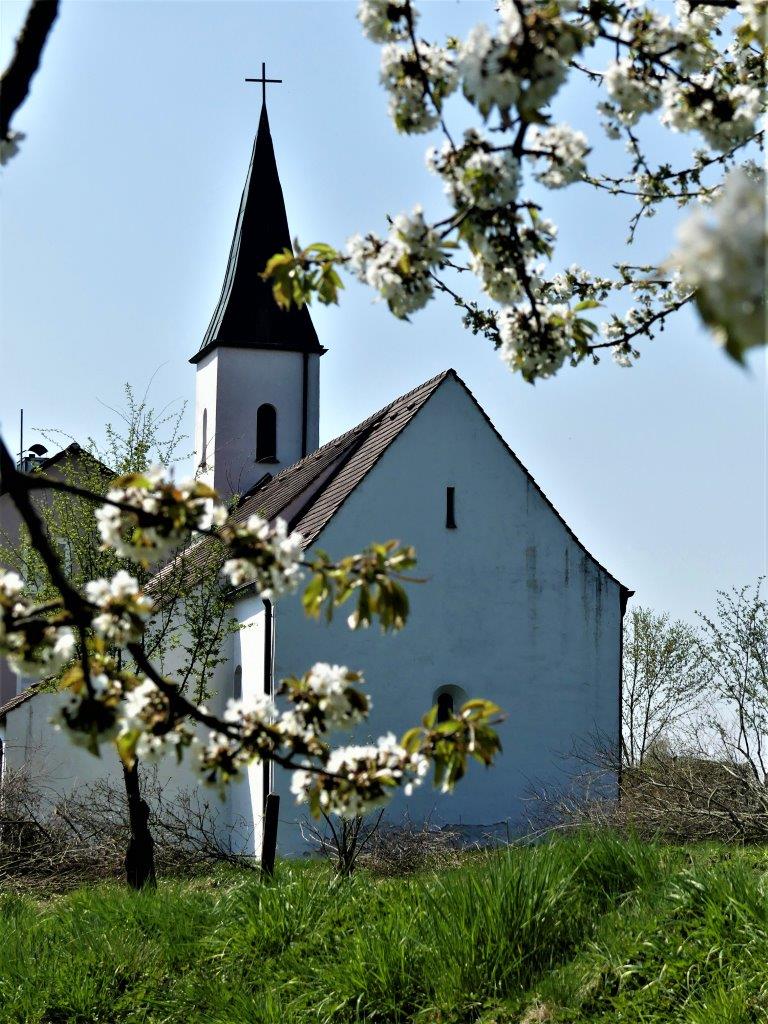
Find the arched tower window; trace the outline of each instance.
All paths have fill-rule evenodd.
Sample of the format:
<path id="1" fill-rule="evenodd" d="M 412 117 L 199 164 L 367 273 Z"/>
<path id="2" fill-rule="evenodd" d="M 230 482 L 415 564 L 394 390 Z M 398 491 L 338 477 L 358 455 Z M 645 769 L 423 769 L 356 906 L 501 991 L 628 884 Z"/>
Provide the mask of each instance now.
<path id="1" fill-rule="evenodd" d="M 201 469 L 207 469 L 207 456 L 208 434 L 208 419 L 207 408 L 203 410 L 202 423 L 202 447 L 200 465 Z"/>
<path id="2" fill-rule="evenodd" d="M 275 408 L 270 404 L 263 404 L 258 408 L 256 430 L 256 462 L 277 462 L 277 416 Z"/>
<path id="3" fill-rule="evenodd" d="M 441 686 L 434 692 L 432 702 L 437 708 L 437 714 L 436 719 L 437 723 L 448 721 L 461 707 L 468 699 L 467 693 L 462 687 L 451 684 Z"/>
<path id="4" fill-rule="evenodd" d="M 242 667 L 239 665 L 235 667 L 233 686 L 233 700 L 242 700 Z"/>

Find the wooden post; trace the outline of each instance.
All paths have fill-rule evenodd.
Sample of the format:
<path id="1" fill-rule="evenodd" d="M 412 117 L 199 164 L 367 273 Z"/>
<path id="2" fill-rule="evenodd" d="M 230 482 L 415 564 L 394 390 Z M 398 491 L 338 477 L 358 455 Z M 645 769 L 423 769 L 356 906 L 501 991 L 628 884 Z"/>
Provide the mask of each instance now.
<path id="1" fill-rule="evenodd" d="M 266 799 L 261 859 L 261 871 L 263 876 L 272 877 L 274 873 L 279 808 L 280 796 L 275 793 L 269 793 Z"/>

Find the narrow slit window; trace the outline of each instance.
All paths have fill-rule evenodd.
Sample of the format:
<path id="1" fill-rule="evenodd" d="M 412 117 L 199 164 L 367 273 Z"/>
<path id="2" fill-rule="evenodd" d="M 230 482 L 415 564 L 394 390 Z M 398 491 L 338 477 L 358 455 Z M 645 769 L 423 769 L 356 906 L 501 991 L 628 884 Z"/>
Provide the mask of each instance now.
<path id="1" fill-rule="evenodd" d="M 448 486 L 446 489 L 446 528 L 451 529 L 456 529 L 457 526 L 455 516 L 455 486 Z"/>
<path id="2" fill-rule="evenodd" d="M 208 418 L 207 409 L 204 409 L 202 419 L 202 438 L 200 468 L 205 470 L 207 467 L 207 456 L 208 434 Z"/>
<path id="3" fill-rule="evenodd" d="M 276 453 L 277 448 L 276 423 L 277 417 L 275 408 L 270 404 L 262 404 L 257 411 L 256 450 L 256 462 L 277 462 Z"/>
<path id="4" fill-rule="evenodd" d="M 242 667 L 239 665 L 235 668 L 233 686 L 233 696 L 234 700 L 242 700 Z"/>

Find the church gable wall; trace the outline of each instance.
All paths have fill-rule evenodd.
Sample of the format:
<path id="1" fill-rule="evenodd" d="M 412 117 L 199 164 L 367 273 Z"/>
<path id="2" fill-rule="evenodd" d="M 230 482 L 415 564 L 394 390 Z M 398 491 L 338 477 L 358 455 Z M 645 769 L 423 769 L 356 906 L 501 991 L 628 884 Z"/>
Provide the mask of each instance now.
<path id="1" fill-rule="evenodd" d="M 485 696 L 497 702 L 509 716 L 500 729 L 505 750 L 497 766 L 488 772 L 475 764 L 453 797 L 439 797 L 426 786 L 407 804 L 412 813 L 473 825 L 521 819 L 526 791 L 535 783 L 562 785 L 577 762 L 569 758 L 575 744 L 587 744 L 596 731 L 618 741 L 620 628 L 621 622 L 619 585 L 581 547 L 507 449 L 462 386 L 448 378 L 360 484 L 318 538 L 317 545 L 335 555 L 347 554 L 374 540 L 395 538 L 415 544 L 420 561 L 415 575 L 429 578 L 427 583 L 409 588 L 413 612 L 405 630 L 395 637 L 373 631 L 353 633 L 346 628 L 346 611 L 330 626 L 305 621 L 298 603 L 286 597 L 277 606 L 276 678 L 304 670 L 315 660 L 331 660 L 364 670 L 375 707 L 365 731 L 374 737 L 389 730 L 399 734 L 422 717 L 440 686 L 453 684 L 471 696 Z M 456 529 L 446 529 L 446 487 L 455 487 Z"/>

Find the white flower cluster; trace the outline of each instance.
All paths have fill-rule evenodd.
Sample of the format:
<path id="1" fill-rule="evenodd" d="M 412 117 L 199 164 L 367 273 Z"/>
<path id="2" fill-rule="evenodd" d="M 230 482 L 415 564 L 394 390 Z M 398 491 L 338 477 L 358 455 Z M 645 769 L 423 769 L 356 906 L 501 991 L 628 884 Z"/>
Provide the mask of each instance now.
<path id="1" fill-rule="evenodd" d="M 737 357 L 749 348 L 766 342 L 766 304 L 765 295 L 767 234 L 766 225 L 766 175 L 756 168 L 751 174 L 741 167 L 729 172 L 719 197 L 709 205 L 701 207 L 681 225 L 677 232 L 679 244 L 668 263 L 678 270 L 685 285 L 696 290 L 696 301 L 703 318 L 715 327 L 716 336 Z"/>
<path id="2" fill-rule="evenodd" d="M 96 751 L 100 741 L 114 740 L 121 731 L 117 709 L 123 694 L 122 681 L 107 671 L 97 671 L 91 677 L 92 698 L 82 678 L 76 685 L 69 686 L 59 691 L 57 706 L 49 720 L 56 730 L 66 730 L 71 741 L 77 746 L 82 746 Z"/>
<path id="3" fill-rule="evenodd" d="M 303 538 L 299 532 L 289 532 L 285 521 L 279 517 L 273 525 L 258 515 L 251 515 L 244 525 L 230 526 L 223 535 L 228 541 L 230 552 L 235 556 L 224 562 L 222 573 L 232 586 L 237 587 L 254 584 L 260 597 L 266 600 L 271 600 L 295 588 L 302 575 L 300 563 L 303 549 Z"/>
<path id="4" fill-rule="evenodd" d="M 110 642 L 121 645 L 141 635 L 144 621 L 153 608 L 151 599 L 141 592 L 137 580 L 126 571 L 121 568 L 110 581 L 103 578 L 88 582 L 85 589 L 87 599 L 101 611 L 92 620 L 92 625 L 96 633 Z"/>
<path id="5" fill-rule="evenodd" d="M 612 62 L 604 73 L 603 84 L 612 101 L 599 106 L 607 118 L 606 128 L 612 137 L 618 137 L 617 124 L 635 125 L 642 115 L 662 107 L 661 122 L 670 129 L 681 132 L 699 131 L 714 149 L 725 151 L 751 137 L 756 132 L 756 122 L 764 105 L 759 59 L 747 46 L 737 43 L 720 52 L 713 43 L 712 35 L 720 32 L 719 24 L 724 10 L 697 5 L 692 8 L 688 0 L 677 0 L 678 23 L 673 25 L 670 18 L 641 5 L 627 5 L 628 16 L 619 21 L 618 36 L 631 48 L 629 53 Z M 746 3 L 742 12 L 754 29 L 762 21 L 765 25 L 767 4 Z"/>
<path id="6" fill-rule="evenodd" d="M 390 94 L 389 113 L 398 131 L 411 134 L 428 132 L 439 123 L 443 100 L 457 88 L 458 78 L 454 53 L 448 49 L 422 42 L 418 44 L 418 56 L 413 47 L 389 43 L 382 48 L 380 78 L 381 82 Z"/>
<path id="7" fill-rule="evenodd" d="M 746 140 L 755 133 L 757 120 L 764 108 L 765 96 L 759 87 L 743 83 L 732 86 L 720 80 L 714 72 L 692 76 L 689 84 L 670 79 L 665 82 L 662 91 L 664 108 L 661 118 L 662 123 L 674 131 L 683 132 L 697 130 L 714 149 L 725 151 Z"/>
<path id="8" fill-rule="evenodd" d="M 618 108 L 618 120 L 625 125 L 635 125 L 643 114 L 657 109 L 661 101 L 661 92 L 657 84 L 648 78 L 643 69 L 637 66 L 632 58 L 625 57 L 611 63 L 604 73 L 603 84 L 607 92 Z"/>
<path id="9" fill-rule="evenodd" d="M 406 14 L 408 6 L 407 0 L 360 0 L 358 7 L 357 16 L 366 37 L 373 42 L 382 43 L 393 41 L 402 40 L 408 37 L 408 24 Z M 415 22 L 416 15 L 414 10 L 413 17 Z"/>
<path id="10" fill-rule="evenodd" d="M 526 380 L 545 379 L 554 375 L 574 350 L 574 330 L 579 322 L 576 312 L 564 303 L 540 306 L 538 325 L 530 311 L 519 308 L 504 308 L 497 317 L 501 343 L 499 351 L 501 357 L 513 371 L 520 372 Z"/>
<path id="11" fill-rule="evenodd" d="M 301 769 L 294 772 L 290 788 L 299 804 L 316 798 L 320 809 L 326 813 L 349 815 L 363 814 L 388 800 L 396 787 L 402 785 L 407 796 L 423 780 L 429 769 L 429 760 L 420 754 L 411 754 L 398 744 L 392 733 L 378 739 L 377 744 L 341 747 L 332 751 L 325 766 L 328 775 L 318 776 L 310 771 Z"/>
<path id="12" fill-rule="evenodd" d="M 534 126 L 526 140 L 526 145 L 530 149 L 529 158 L 535 161 L 542 160 L 546 161 L 546 167 L 535 172 L 536 179 L 549 188 L 561 188 L 582 178 L 586 170 L 585 158 L 589 150 L 586 134 L 571 128 L 568 124 L 562 123 L 546 127 Z"/>
<path id="13" fill-rule="evenodd" d="M 363 682 L 359 673 L 351 673 L 346 666 L 331 665 L 326 663 L 316 663 L 305 677 L 307 694 L 298 694 L 293 698 L 296 710 L 306 718 L 315 708 L 322 713 L 323 731 L 327 730 L 352 726 L 366 717 L 371 707 L 370 699 L 362 695 L 349 684 L 353 682 Z"/>
<path id="14" fill-rule="evenodd" d="M 551 18 L 531 17 L 523 25 L 517 5 L 511 2 L 503 2 L 499 8 L 500 20 L 495 36 L 482 23 L 473 28 L 460 50 L 459 68 L 464 94 L 487 117 L 494 107 L 506 115 L 514 105 L 524 120 L 534 120 L 538 112 L 549 103 L 566 78 L 570 59 L 582 48 L 588 37 L 588 28 L 570 23 L 562 17 L 573 9 L 572 3 L 561 0 L 559 4 L 553 4 Z"/>
<path id="15" fill-rule="evenodd" d="M 149 563 L 161 557 L 170 549 L 186 541 L 192 531 L 201 531 L 222 526 L 227 518 L 226 509 L 216 501 L 216 493 L 200 481 L 190 480 L 176 485 L 165 480 L 163 467 L 157 466 L 142 474 L 131 474 L 118 479 L 106 495 L 108 500 L 130 508 L 121 508 L 114 504 L 105 504 L 95 512 L 99 532 L 104 546 L 113 549 L 122 556 L 143 563 Z"/>
<path id="16" fill-rule="evenodd" d="M 376 290 L 387 303 L 390 309 L 397 317 L 402 318 L 424 306 L 433 294 L 433 284 L 429 275 L 433 268 L 441 266 L 445 259 L 438 234 L 426 224 L 421 207 L 417 206 L 410 216 L 401 213 L 395 217 L 388 237 L 383 240 L 371 234 L 364 237 L 357 234 L 348 241 L 347 247 L 351 268 L 359 279 Z"/>
<path id="17" fill-rule="evenodd" d="M 24 583 L 17 573 L 10 571 L 0 571 L 0 651 L 7 659 L 13 671 L 20 675 L 36 677 L 46 674 L 53 674 L 75 654 L 75 638 L 70 626 L 57 624 L 35 614 L 34 606 L 24 594 Z"/>
<path id="18" fill-rule="evenodd" d="M 112 660 L 97 658 L 92 661 L 96 669 L 90 677 L 91 693 L 81 676 L 59 693 L 59 705 L 50 720 L 56 729 L 66 729 L 72 742 L 97 753 L 101 742 L 115 740 L 120 744 L 122 753 L 129 749 L 141 760 L 156 762 L 168 753 L 177 751 L 193 742 L 193 732 L 184 721 L 173 717 L 168 699 L 152 681 L 142 677 L 133 677 L 116 671 Z"/>
<path id="19" fill-rule="evenodd" d="M 764 0 L 739 0 L 737 10 L 758 38 L 764 42 L 768 36 L 768 3 Z"/>
<path id="20" fill-rule="evenodd" d="M 475 129 L 465 131 L 464 145 L 457 150 L 447 141 L 440 150 L 432 149 L 427 152 L 427 167 L 444 178 L 446 194 L 457 209 L 468 207 L 490 210 L 505 206 L 517 198 L 520 182 L 520 165 L 508 146 L 496 151 L 487 139 Z"/>
<path id="21" fill-rule="evenodd" d="M 539 218 L 530 223 L 524 222 L 515 210 L 486 216 L 472 215 L 462 224 L 462 231 L 472 252 L 470 267 L 478 278 L 485 293 L 496 302 L 510 305 L 519 301 L 523 294 L 522 274 L 527 274 L 532 288 L 537 291 L 540 287 L 541 258 L 551 255 L 556 233 L 556 226 L 546 218 Z"/>

